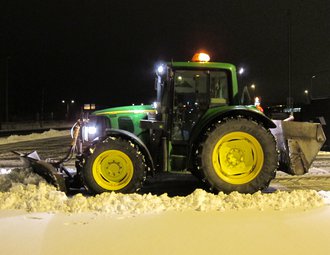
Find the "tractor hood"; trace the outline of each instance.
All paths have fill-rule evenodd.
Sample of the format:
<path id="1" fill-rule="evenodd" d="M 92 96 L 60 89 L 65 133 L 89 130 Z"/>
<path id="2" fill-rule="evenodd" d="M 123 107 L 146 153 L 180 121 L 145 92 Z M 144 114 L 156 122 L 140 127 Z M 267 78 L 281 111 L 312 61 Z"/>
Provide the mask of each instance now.
<path id="1" fill-rule="evenodd" d="M 122 114 L 126 115 L 145 114 L 151 113 L 155 113 L 157 111 L 150 105 L 132 105 L 130 106 L 126 106 L 118 107 L 108 108 L 101 110 L 93 112 L 92 115 L 96 116 L 113 115 L 122 115 Z"/>
<path id="2" fill-rule="evenodd" d="M 150 114 L 153 115 L 156 113 L 156 109 L 150 105 L 132 105 L 130 106 L 125 106 L 105 109 L 93 112 L 90 119 L 92 125 L 99 126 L 98 130 L 103 130 L 100 132 L 105 132 L 106 130 L 110 128 L 114 130 L 124 130 L 131 133 L 135 135 L 145 143 L 149 133 L 144 130 L 140 127 L 140 121 L 143 119 L 147 119 Z M 102 134 L 100 133 L 96 136 L 102 136 Z"/>

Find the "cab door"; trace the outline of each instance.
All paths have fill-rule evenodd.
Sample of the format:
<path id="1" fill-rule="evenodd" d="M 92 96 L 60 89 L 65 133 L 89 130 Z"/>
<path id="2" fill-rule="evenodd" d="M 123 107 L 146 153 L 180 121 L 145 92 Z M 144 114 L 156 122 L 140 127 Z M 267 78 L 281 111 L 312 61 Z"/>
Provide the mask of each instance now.
<path id="1" fill-rule="evenodd" d="M 185 142 L 189 141 L 191 130 L 198 121 L 199 118 L 205 113 L 208 108 L 210 103 L 209 90 L 209 71 L 178 70 L 174 74 L 173 108 L 171 139 L 173 143 L 178 142 Z"/>

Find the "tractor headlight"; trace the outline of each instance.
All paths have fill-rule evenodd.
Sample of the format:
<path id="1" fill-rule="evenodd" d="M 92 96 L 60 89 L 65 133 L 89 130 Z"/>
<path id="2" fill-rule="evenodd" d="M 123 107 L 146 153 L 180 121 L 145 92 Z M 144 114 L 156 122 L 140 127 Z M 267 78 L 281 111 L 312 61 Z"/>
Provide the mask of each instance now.
<path id="1" fill-rule="evenodd" d="M 159 65 L 157 68 L 157 73 L 160 75 L 164 74 L 165 69 L 163 65 Z"/>
<path id="2" fill-rule="evenodd" d="M 84 141 L 86 141 L 90 142 L 94 140 L 98 137 L 102 137 L 106 135 L 106 130 L 111 128 L 111 123 L 109 119 L 105 116 L 89 116 L 91 117 L 87 120 L 86 120 L 82 128 L 82 137 Z"/>
<path id="3" fill-rule="evenodd" d="M 87 129 L 88 134 L 91 135 L 95 135 L 97 132 L 97 128 L 94 126 L 88 126 Z"/>
<path id="4" fill-rule="evenodd" d="M 88 125 L 86 126 L 84 126 L 83 129 L 82 133 L 83 135 L 83 140 L 86 141 L 91 141 L 97 136 L 97 132 L 98 130 L 96 126 Z"/>
<path id="5" fill-rule="evenodd" d="M 166 73 L 167 67 L 166 69 L 166 64 L 162 63 L 158 63 L 156 66 L 155 71 L 157 76 L 162 76 Z"/>

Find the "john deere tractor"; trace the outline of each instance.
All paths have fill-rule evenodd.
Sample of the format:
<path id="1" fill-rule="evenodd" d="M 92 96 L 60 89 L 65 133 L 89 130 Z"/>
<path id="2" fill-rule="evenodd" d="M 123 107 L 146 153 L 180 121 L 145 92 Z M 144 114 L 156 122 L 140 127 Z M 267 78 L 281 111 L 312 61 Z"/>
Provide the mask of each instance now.
<path id="1" fill-rule="evenodd" d="M 288 138 L 283 136 L 282 129 L 278 133 L 284 144 L 284 149 L 278 152 L 276 140 L 270 130 L 277 126 L 255 106 L 240 105 L 239 100 L 236 70 L 233 64 L 208 62 L 208 56 L 201 53 L 195 55 L 192 62 L 172 62 L 158 66 L 156 74 L 155 86 L 157 91 L 157 100 L 151 105 L 141 105 L 110 108 L 93 112 L 86 118 L 79 120 L 73 129 L 73 142 L 67 157 L 60 161 L 49 160 L 43 161 L 31 154 L 22 155 L 34 169 L 60 189 L 65 190 L 73 186 L 83 186 L 93 193 L 112 192 L 133 193 L 142 187 L 147 176 L 151 176 L 163 171 L 170 172 L 189 171 L 206 183 L 213 191 L 252 193 L 266 188 L 274 177 L 279 164 L 279 160 L 286 161 L 287 170 L 292 172 L 292 159 L 288 145 Z M 74 153 L 76 153 L 76 172 L 72 174 L 62 164 Z M 321 134 L 314 157 L 324 142 L 324 135 Z M 315 132 L 319 132 L 318 128 L 314 128 Z M 309 167 L 312 160 L 308 160 Z"/>

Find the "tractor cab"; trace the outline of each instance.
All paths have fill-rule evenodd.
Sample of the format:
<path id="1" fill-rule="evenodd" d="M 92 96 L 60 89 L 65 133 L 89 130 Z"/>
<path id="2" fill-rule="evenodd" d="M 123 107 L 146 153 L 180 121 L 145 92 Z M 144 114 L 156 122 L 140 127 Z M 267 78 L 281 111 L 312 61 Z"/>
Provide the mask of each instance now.
<path id="1" fill-rule="evenodd" d="M 209 56 L 204 53 L 199 53 L 194 55 L 192 62 L 173 62 L 160 65 L 157 69 L 156 76 L 157 104 L 156 102 L 157 115 L 156 119 L 164 123 L 165 131 L 165 137 L 162 139 L 166 141 L 163 147 L 166 151 L 161 155 L 169 156 L 168 161 L 165 165 L 163 170 L 181 170 L 189 168 L 187 161 L 190 156 L 190 149 L 196 137 L 200 137 L 200 129 L 210 116 L 215 112 L 219 112 L 219 109 L 224 109 L 237 104 L 237 90 L 236 69 L 234 65 L 223 63 L 215 63 L 209 62 Z M 159 161 L 164 162 L 164 158 Z"/>

